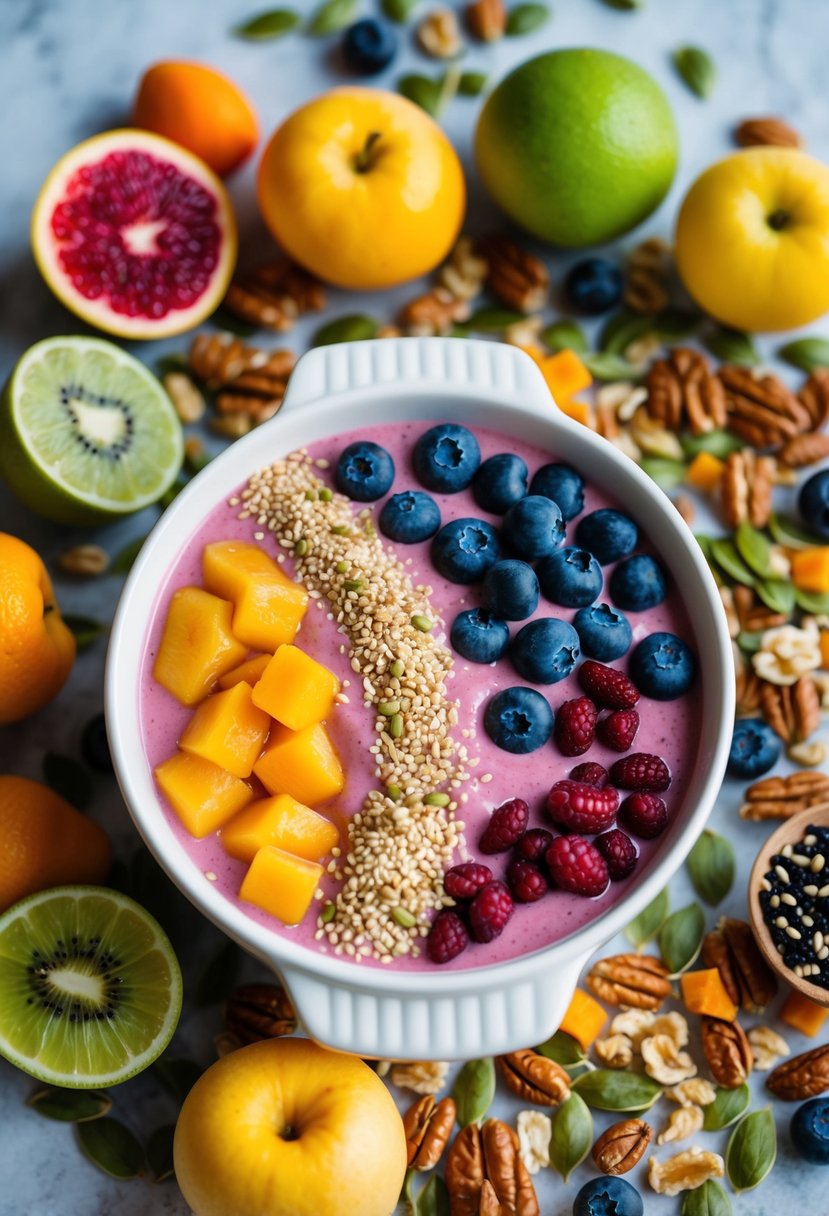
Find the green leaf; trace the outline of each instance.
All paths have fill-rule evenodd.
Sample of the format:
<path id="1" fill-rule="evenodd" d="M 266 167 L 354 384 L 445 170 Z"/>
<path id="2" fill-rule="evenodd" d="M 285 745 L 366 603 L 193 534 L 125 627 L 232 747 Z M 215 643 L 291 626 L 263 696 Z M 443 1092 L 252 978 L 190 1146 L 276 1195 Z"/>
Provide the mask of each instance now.
<path id="1" fill-rule="evenodd" d="M 707 1131 L 719 1131 L 729 1126 L 742 1116 L 750 1103 L 750 1092 L 747 1085 L 743 1084 L 731 1089 L 718 1086 L 715 1101 L 704 1108 L 703 1129 Z"/>
<path id="2" fill-rule="evenodd" d="M 433 117 L 439 116 L 442 93 L 442 82 L 419 74 L 410 74 L 401 78 L 398 82 L 398 92 L 403 96 L 419 106 Z"/>
<path id="3" fill-rule="evenodd" d="M 820 546 L 822 541 L 789 517 L 772 512 L 769 519 L 768 527 L 773 539 L 778 543 L 786 547 L 799 550 Z"/>
<path id="4" fill-rule="evenodd" d="M 710 829 L 704 829 L 691 851 L 686 862 L 694 888 L 699 896 L 708 904 L 714 906 L 721 902 L 728 894 L 733 886 L 736 862 L 735 853 L 732 845 L 725 837 Z"/>
<path id="5" fill-rule="evenodd" d="M 552 1132 L 550 1144 L 550 1164 L 559 1173 L 566 1184 L 572 1171 L 584 1161 L 591 1148 L 593 1140 L 593 1120 L 588 1107 L 583 1098 L 577 1093 L 572 1093 L 552 1114 Z"/>
<path id="6" fill-rule="evenodd" d="M 605 5 L 618 10 L 629 11 L 634 11 L 644 7 L 644 0 L 601 0 Z"/>
<path id="7" fill-rule="evenodd" d="M 406 23 L 419 2 L 419 0 L 381 0 L 380 8 L 384 16 L 391 20 L 401 24 Z"/>
<path id="8" fill-rule="evenodd" d="M 189 374 L 189 364 L 186 355 L 179 352 L 175 352 L 161 356 L 156 363 L 156 372 L 159 378 L 167 374 L 172 372 Z"/>
<path id="9" fill-rule="evenodd" d="M 627 308 L 622 308 L 607 319 L 600 333 L 598 345 L 600 351 L 621 356 L 631 343 L 640 339 L 646 334 L 654 331 L 655 326 L 653 317 L 635 313 Z"/>
<path id="10" fill-rule="evenodd" d="M 771 543 L 764 533 L 756 529 L 747 521 L 742 521 L 736 528 L 734 536 L 734 543 L 739 554 L 753 572 L 763 578 L 769 576 L 772 556 L 772 548 Z"/>
<path id="11" fill-rule="evenodd" d="M 708 453 L 724 461 L 732 452 L 741 450 L 744 445 L 740 439 L 729 431 L 721 430 L 713 430 L 698 436 L 686 435 L 680 437 L 680 442 L 687 457 L 691 459 L 702 452 Z"/>
<path id="12" fill-rule="evenodd" d="M 659 934 L 659 946 L 661 957 L 672 975 L 676 975 L 687 969 L 698 957 L 705 932 L 705 916 L 702 908 L 698 903 L 694 902 L 672 913 L 665 922 Z"/>
<path id="13" fill-rule="evenodd" d="M 433 1174 L 417 1196 L 412 1205 L 413 1216 L 450 1216 L 450 1202 L 448 1189 L 444 1181 L 439 1175 Z"/>
<path id="14" fill-rule="evenodd" d="M 226 939 L 208 963 L 197 984 L 195 998 L 196 1005 L 202 1007 L 220 1003 L 228 997 L 235 984 L 241 961 L 241 953 L 233 939 Z"/>
<path id="15" fill-rule="evenodd" d="M 485 73 L 468 71 L 461 73 L 459 80 L 457 90 L 460 95 L 465 96 L 474 97 L 479 95 L 483 92 L 487 85 L 488 77 Z"/>
<path id="16" fill-rule="evenodd" d="M 642 368 L 631 364 L 624 359 L 612 354 L 601 352 L 596 354 L 588 354 L 583 357 L 584 364 L 596 380 L 609 382 L 616 381 L 633 381 L 641 378 Z"/>
<path id="17" fill-rule="evenodd" d="M 112 1107 L 112 1100 L 108 1094 L 99 1091 L 66 1089 L 50 1086 L 36 1091 L 27 1098 L 26 1104 L 42 1116 L 55 1121 L 78 1123 L 94 1120 L 107 1115 Z"/>
<path id="18" fill-rule="evenodd" d="M 245 321 L 231 313 L 224 305 L 220 305 L 209 318 L 210 323 L 223 331 L 231 333 L 242 338 L 247 338 L 258 332 L 260 326 Z"/>
<path id="19" fill-rule="evenodd" d="M 72 614 L 64 614 L 62 619 L 74 636 L 78 650 L 82 651 L 89 647 L 95 640 L 108 630 L 108 626 L 91 618 Z"/>
<path id="20" fill-rule="evenodd" d="M 495 1095 L 495 1067 L 491 1057 L 468 1061 L 459 1072 L 452 1093 L 457 1109 L 457 1120 L 461 1128 L 473 1123 L 480 1124 L 489 1109 Z"/>
<path id="21" fill-rule="evenodd" d="M 147 1142 L 146 1149 L 146 1158 L 155 1183 L 159 1183 L 174 1177 L 173 1144 L 175 1129 L 174 1124 L 160 1126 L 152 1132 Z"/>
<path id="22" fill-rule="evenodd" d="M 829 594 L 825 593 L 812 593 L 803 591 L 799 589 L 795 589 L 794 594 L 795 601 L 797 605 L 802 611 L 812 615 L 817 615 L 829 613 Z"/>
<path id="23" fill-rule="evenodd" d="M 152 1065 L 152 1069 L 167 1092 L 178 1102 L 182 1103 L 192 1087 L 202 1074 L 203 1070 L 197 1063 L 191 1060 L 182 1058 L 167 1058 L 166 1053 Z"/>
<path id="24" fill-rule="evenodd" d="M 270 40 L 283 36 L 299 24 L 300 18 L 296 12 L 289 9 L 282 8 L 265 11 L 257 15 L 230 31 L 237 37 L 250 40 L 261 41 Z"/>
<path id="25" fill-rule="evenodd" d="M 90 1122 L 84 1122 L 77 1125 L 77 1133 L 81 1148 L 89 1160 L 101 1170 L 112 1177 L 121 1180 L 134 1179 L 142 1173 L 145 1163 L 143 1148 L 131 1131 L 120 1122 L 110 1117 L 103 1117 Z"/>
<path id="26" fill-rule="evenodd" d="M 464 323 L 467 329 L 475 332 L 490 333 L 497 333 L 501 332 L 511 325 L 526 319 L 525 314 L 514 311 L 492 307 L 479 309 Z"/>
<path id="27" fill-rule="evenodd" d="M 829 367 L 829 339 L 821 337 L 805 337 L 782 346 L 777 351 L 777 356 L 784 361 L 808 374 L 816 370 Z"/>
<path id="28" fill-rule="evenodd" d="M 673 307 L 668 307 L 660 312 L 653 318 L 655 331 L 663 338 L 674 340 L 688 337 L 696 333 L 702 323 L 702 315 L 691 310 Z"/>
<path id="29" fill-rule="evenodd" d="M 742 560 L 733 542 L 725 538 L 716 538 L 711 541 L 710 550 L 712 559 L 720 566 L 723 571 L 738 582 L 746 586 L 753 587 L 756 581 L 752 573 Z"/>
<path id="30" fill-rule="evenodd" d="M 762 579 L 755 583 L 755 592 L 760 600 L 773 612 L 781 613 L 789 617 L 794 610 L 796 599 L 796 590 L 790 582 L 780 579 Z"/>
<path id="31" fill-rule="evenodd" d="M 532 32 L 544 25 L 549 19 L 551 15 L 549 8 L 545 5 L 538 3 L 521 3 L 509 10 L 505 31 L 506 36 L 521 36 Z"/>
<path id="32" fill-rule="evenodd" d="M 719 1183 L 712 1179 L 708 1179 L 702 1186 L 694 1190 L 683 1193 L 680 1211 L 680 1216 L 732 1216 L 732 1208 L 730 1199 Z"/>
<path id="33" fill-rule="evenodd" d="M 709 97 L 716 82 L 716 67 L 710 55 L 702 49 L 694 46 L 683 46 L 672 53 L 672 61 L 678 73 L 690 90 L 699 97 L 705 99 Z"/>
<path id="34" fill-rule="evenodd" d="M 776 1159 L 777 1145 L 775 1122 L 770 1106 L 745 1116 L 737 1125 L 728 1142 L 725 1157 L 726 1172 L 730 1182 L 738 1194 L 755 1188 L 764 1180 L 771 1170 Z"/>
<path id="35" fill-rule="evenodd" d="M 128 573 L 147 539 L 148 533 L 135 538 L 120 550 L 114 559 L 110 569 L 111 573 L 122 574 Z"/>
<path id="36" fill-rule="evenodd" d="M 618 1112 L 633 1112 L 649 1109 L 662 1093 L 662 1088 L 648 1076 L 610 1069 L 596 1069 L 579 1076 L 572 1084 L 572 1092 L 578 1093 L 589 1106 L 597 1109 Z"/>
<path id="37" fill-rule="evenodd" d="M 738 635 L 736 640 L 741 650 L 747 654 L 753 654 L 758 652 L 762 647 L 762 640 L 764 635 L 762 631 L 741 631 Z"/>
<path id="38" fill-rule="evenodd" d="M 750 367 L 756 366 L 761 362 L 760 357 L 749 335 L 741 331 L 726 327 L 720 327 L 703 336 L 703 344 L 710 353 L 723 362 Z"/>
<path id="39" fill-rule="evenodd" d="M 665 888 L 625 927 L 624 932 L 629 941 L 638 949 L 656 938 L 668 915 L 670 904 L 669 890 Z"/>
<path id="40" fill-rule="evenodd" d="M 324 37 L 338 32 L 352 23 L 359 7 L 359 0 L 328 0 L 320 5 L 313 14 L 306 28 L 308 33 L 315 37 Z"/>
<path id="41" fill-rule="evenodd" d="M 85 810 L 91 802 L 93 794 L 92 781 L 86 769 L 71 757 L 49 751 L 44 754 L 42 761 L 42 771 L 46 784 L 78 810 Z"/>
<path id="42" fill-rule="evenodd" d="M 579 354 L 586 353 L 589 348 L 587 339 L 581 327 L 575 322 L 568 320 L 560 320 L 549 325 L 540 332 L 540 339 L 554 354 L 562 350 L 569 349 Z"/>
<path id="43" fill-rule="evenodd" d="M 319 328 L 314 334 L 311 345 L 317 347 L 327 345 L 366 339 L 375 338 L 378 327 L 378 322 L 368 316 L 357 314 L 350 314 L 336 319 Z"/>
<path id="44" fill-rule="evenodd" d="M 684 482 L 686 471 L 685 463 L 667 458 L 651 456 L 644 456 L 639 461 L 640 466 L 664 493 L 668 493 Z"/>
<path id="45" fill-rule="evenodd" d="M 537 1052 L 554 1061 L 567 1070 L 582 1066 L 586 1059 L 586 1055 L 580 1043 L 572 1036 L 563 1031 L 558 1030 L 547 1040 L 536 1048 Z"/>

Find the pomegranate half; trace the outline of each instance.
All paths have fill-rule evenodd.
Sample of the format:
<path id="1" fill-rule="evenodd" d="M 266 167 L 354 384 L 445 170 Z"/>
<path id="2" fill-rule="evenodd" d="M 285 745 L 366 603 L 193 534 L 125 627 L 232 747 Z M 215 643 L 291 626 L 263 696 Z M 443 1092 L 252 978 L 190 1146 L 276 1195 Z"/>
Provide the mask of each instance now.
<path id="1" fill-rule="evenodd" d="M 181 333 L 199 324 L 217 308 L 225 293 L 236 261 L 237 237 L 233 208 L 223 184 L 200 159 L 173 142 L 155 134 L 132 129 L 118 129 L 86 140 L 61 157 L 46 179 L 34 207 L 31 226 L 32 251 L 44 279 L 65 306 L 88 323 L 108 333 L 131 339 L 150 339 Z"/>

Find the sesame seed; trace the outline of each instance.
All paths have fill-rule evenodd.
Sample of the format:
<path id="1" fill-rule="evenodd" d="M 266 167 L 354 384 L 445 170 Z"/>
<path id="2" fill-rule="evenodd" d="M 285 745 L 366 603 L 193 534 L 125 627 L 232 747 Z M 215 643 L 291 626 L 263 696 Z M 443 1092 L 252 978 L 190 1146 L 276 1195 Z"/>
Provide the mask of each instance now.
<path id="1" fill-rule="evenodd" d="M 204 876 L 208 881 L 213 882 L 217 881 L 217 875 L 214 871 L 210 870 L 204 872 Z"/>

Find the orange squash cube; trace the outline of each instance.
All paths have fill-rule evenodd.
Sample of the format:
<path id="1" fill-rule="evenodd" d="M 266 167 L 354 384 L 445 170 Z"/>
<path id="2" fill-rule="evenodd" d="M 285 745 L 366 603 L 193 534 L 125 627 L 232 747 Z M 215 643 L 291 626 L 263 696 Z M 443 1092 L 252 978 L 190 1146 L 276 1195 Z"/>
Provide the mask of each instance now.
<path id="1" fill-rule="evenodd" d="M 826 594 L 829 590 L 829 546 L 817 546 L 809 549 L 794 552 L 791 557 L 791 577 L 795 587 L 803 591 L 818 594 Z"/>
<path id="2" fill-rule="evenodd" d="M 203 555 L 203 573 L 206 588 L 234 602 L 233 629 L 235 636 L 250 648 L 272 652 L 281 644 L 292 641 L 307 608 L 308 593 L 284 573 L 276 562 L 256 545 L 237 541 L 221 541 L 206 545 Z"/>
<path id="3" fill-rule="evenodd" d="M 791 990 L 788 995 L 779 1013 L 780 1020 L 809 1037 L 814 1037 L 821 1029 L 829 1014 L 829 1009 L 818 1004 L 796 990 Z"/>
<path id="4" fill-rule="evenodd" d="M 230 855 L 244 861 L 251 861 L 260 848 L 271 845 L 310 861 L 318 861 L 330 851 L 339 839 L 339 831 L 332 822 L 287 794 L 282 794 L 253 802 L 224 826 L 221 836 L 222 844 Z"/>
<path id="5" fill-rule="evenodd" d="M 592 376 L 586 366 L 576 353 L 568 348 L 540 359 L 539 366 L 552 395 L 559 404 L 569 402 L 571 397 L 592 384 Z"/>
<path id="6" fill-rule="evenodd" d="M 601 1005 L 582 989 L 576 988 L 573 997 L 561 1023 L 559 1029 L 578 1041 L 583 1050 L 587 1052 L 599 1034 L 607 1019 L 607 1013 Z"/>
<path id="7" fill-rule="evenodd" d="M 260 654 L 248 659 L 219 678 L 218 684 L 221 689 L 226 690 L 243 681 L 251 687 L 260 679 L 272 656 L 268 654 Z"/>
<path id="8" fill-rule="evenodd" d="M 179 741 L 180 750 L 198 756 L 219 766 L 240 779 L 250 776 L 253 766 L 261 751 L 270 727 L 270 717 L 253 704 L 251 686 L 242 680 L 229 689 L 212 695 L 199 705 L 186 727 Z"/>
<path id="9" fill-rule="evenodd" d="M 239 891 L 239 897 L 274 916 L 287 925 L 297 925 L 304 917 L 311 903 L 324 870 L 321 865 L 291 855 L 278 848 L 268 845 L 258 850 L 246 874 Z"/>
<path id="10" fill-rule="evenodd" d="M 307 806 L 314 807 L 329 800 L 341 792 L 344 786 L 344 776 L 339 757 L 324 726 L 318 722 L 297 732 L 276 724 L 272 729 L 268 744 L 252 770 L 270 794 L 286 793 Z"/>
<path id="11" fill-rule="evenodd" d="M 824 670 L 829 670 L 829 630 L 823 629 L 819 633 L 821 660 L 821 665 Z"/>
<path id="12" fill-rule="evenodd" d="M 202 758 L 179 752 L 155 768 L 155 779 L 170 805 L 190 834 L 200 839 L 212 833 L 222 826 L 253 799 L 253 792 L 247 784 L 223 769 Z"/>
<path id="13" fill-rule="evenodd" d="M 713 493 L 720 485 L 725 467 L 725 463 L 711 453 L 700 451 L 693 459 L 686 469 L 686 481 L 692 486 L 704 493 Z"/>
<path id="14" fill-rule="evenodd" d="M 584 402 L 568 399 L 558 399 L 557 404 L 562 413 L 585 426 L 593 427 L 594 415 L 594 411 L 592 405 L 588 402 Z"/>
<path id="15" fill-rule="evenodd" d="M 296 646 L 283 644 L 277 650 L 258 683 L 253 688 L 253 703 L 291 730 L 301 730 L 327 717 L 333 707 L 335 694 L 339 691 L 339 681 L 331 671 Z"/>
<path id="16" fill-rule="evenodd" d="M 734 1021 L 738 1012 L 737 1007 L 731 999 L 716 968 L 683 972 L 680 977 L 680 983 L 683 1001 L 687 1010 L 692 1013 L 717 1018 L 724 1021 Z"/>
<path id="17" fill-rule="evenodd" d="M 197 587 L 190 586 L 178 589 L 171 599 L 153 669 L 153 677 L 184 705 L 194 705 L 208 694 L 218 678 L 239 664 L 247 653 L 247 648 L 233 635 L 231 627 L 233 608 L 231 603 Z"/>

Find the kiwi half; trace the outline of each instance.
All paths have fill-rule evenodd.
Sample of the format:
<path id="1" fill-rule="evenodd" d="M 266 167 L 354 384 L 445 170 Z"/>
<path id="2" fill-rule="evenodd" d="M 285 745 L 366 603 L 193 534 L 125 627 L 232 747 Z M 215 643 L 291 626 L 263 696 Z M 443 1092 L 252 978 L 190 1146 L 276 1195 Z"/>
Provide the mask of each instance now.
<path id="1" fill-rule="evenodd" d="M 68 886 L 49 889 L 19 902 L 0 916 L 0 1053 L 18 1067 L 41 1080 L 69 1088 L 98 1088 L 118 1084 L 144 1069 L 164 1050 L 177 1024 L 182 1000 L 181 972 L 169 941 L 156 921 L 131 899 L 113 890 L 90 886 Z"/>

